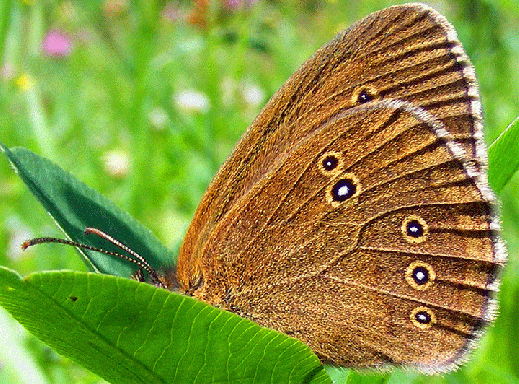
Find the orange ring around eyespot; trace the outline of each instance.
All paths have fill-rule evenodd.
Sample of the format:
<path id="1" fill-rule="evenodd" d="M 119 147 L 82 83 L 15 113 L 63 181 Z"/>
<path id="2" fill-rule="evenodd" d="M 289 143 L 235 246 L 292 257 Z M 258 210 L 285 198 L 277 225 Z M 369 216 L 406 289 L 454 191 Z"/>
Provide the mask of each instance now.
<path id="1" fill-rule="evenodd" d="M 343 157 L 341 153 L 339 152 L 334 151 L 330 151 L 325 153 L 319 158 L 318 167 L 319 170 L 323 175 L 328 177 L 337 175 L 342 171 L 343 167 Z M 329 156 L 334 156 L 337 160 L 337 166 L 330 170 L 329 171 L 325 169 L 323 165 L 323 161 L 328 157 L 331 157 Z"/>
<path id="2" fill-rule="evenodd" d="M 429 288 L 432 284 L 436 278 L 436 274 L 434 270 L 430 264 L 420 261 L 415 261 L 410 263 L 406 270 L 405 274 L 405 278 L 409 285 L 413 288 L 417 290 L 425 290 Z M 424 284 L 418 284 L 415 280 L 413 276 L 415 269 L 420 267 L 426 269 L 428 273 L 428 281 Z"/>
<path id="3" fill-rule="evenodd" d="M 435 315 L 432 311 L 432 310 L 428 308 L 423 306 L 419 306 L 414 309 L 413 310 L 410 315 L 411 322 L 416 326 L 421 329 L 423 330 L 430 329 L 435 323 L 436 325 L 436 319 Z M 420 322 L 416 319 L 416 315 L 420 313 L 420 312 L 424 312 L 425 313 L 429 316 L 430 320 L 430 321 L 426 323 L 422 323 Z"/>
<path id="4" fill-rule="evenodd" d="M 354 174 L 350 173 L 346 173 L 339 176 L 332 180 L 332 181 L 326 189 L 326 198 L 327 202 L 331 204 L 333 207 L 337 207 L 343 203 L 350 204 L 357 198 L 361 191 L 361 186 L 358 178 Z M 355 193 L 345 201 L 335 201 L 333 198 L 333 189 L 337 183 L 337 182 L 343 179 L 351 180 L 355 187 Z"/>
<path id="5" fill-rule="evenodd" d="M 404 219 L 402 223 L 401 230 L 405 240 L 410 243 L 414 243 L 416 244 L 424 242 L 426 240 L 429 233 L 429 228 L 426 222 L 422 217 L 415 215 L 409 215 Z M 419 237 L 416 238 L 408 235 L 407 230 L 407 225 L 412 221 L 416 221 L 422 226 L 423 234 Z"/>

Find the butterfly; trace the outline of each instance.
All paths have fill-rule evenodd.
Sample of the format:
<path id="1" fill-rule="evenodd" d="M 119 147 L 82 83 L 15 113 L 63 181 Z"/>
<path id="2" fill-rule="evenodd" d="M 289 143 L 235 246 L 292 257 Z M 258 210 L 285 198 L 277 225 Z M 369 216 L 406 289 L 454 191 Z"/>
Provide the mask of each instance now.
<path id="1" fill-rule="evenodd" d="M 443 16 L 425 5 L 415 3 L 391 7 L 365 17 L 323 47 L 298 69 L 264 107 L 213 180 L 202 199 L 180 249 L 176 270 L 156 271 L 141 256 L 125 257 L 140 267 L 133 277 L 191 296 L 304 341 L 325 363 L 356 368 L 412 367 L 429 374 L 457 368 L 480 338 L 483 328 L 495 317 L 498 273 L 506 258 L 494 196 L 487 181 L 487 161 L 478 88 L 474 69 L 457 38 L 454 28 Z"/>

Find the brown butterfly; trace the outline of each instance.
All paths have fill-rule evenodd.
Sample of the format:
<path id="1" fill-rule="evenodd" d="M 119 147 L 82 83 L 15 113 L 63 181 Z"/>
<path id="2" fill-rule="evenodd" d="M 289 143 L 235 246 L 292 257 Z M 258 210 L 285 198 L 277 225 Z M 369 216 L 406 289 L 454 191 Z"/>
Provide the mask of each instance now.
<path id="1" fill-rule="evenodd" d="M 494 214 L 495 199 L 488 186 L 486 150 L 483 140 L 481 109 L 474 69 L 448 21 L 431 8 L 416 3 L 384 9 L 359 21 L 314 54 L 272 98 L 242 138 L 205 193 L 183 243 L 178 260 L 177 277 L 183 292 L 305 341 L 324 361 L 347 367 L 412 366 L 427 372 L 446 371 L 456 366 L 480 336 L 482 327 L 494 318 L 495 306 L 492 296 L 497 289 L 497 271 L 506 258 L 506 251 L 498 235 L 499 223 Z"/>
<path id="2" fill-rule="evenodd" d="M 142 268 L 148 272 L 151 283 L 167 288 L 174 289 L 302 340 L 325 362 L 353 368 L 394 366 L 410 366 L 428 373 L 447 371 L 460 364 L 495 314 L 496 304 L 492 297 L 498 288 L 497 273 L 506 258 L 506 250 L 498 235 L 499 221 L 495 214 L 495 199 L 488 185 L 486 153 L 478 89 L 473 67 L 447 19 L 423 4 L 398 5 L 372 14 L 356 23 L 314 54 L 277 92 L 249 128 L 207 190 L 199 206 L 181 248 L 176 271 L 166 275 L 153 271 L 139 255 L 133 261 L 141 267 L 136 277 L 143 280 Z"/>

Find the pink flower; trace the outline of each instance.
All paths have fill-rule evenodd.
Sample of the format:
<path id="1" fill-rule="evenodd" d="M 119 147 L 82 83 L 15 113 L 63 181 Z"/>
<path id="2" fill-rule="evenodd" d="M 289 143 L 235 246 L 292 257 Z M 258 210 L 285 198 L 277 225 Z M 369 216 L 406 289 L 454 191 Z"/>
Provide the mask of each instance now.
<path id="1" fill-rule="evenodd" d="M 174 22 L 179 21 L 183 18 L 183 14 L 177 6 L 173 4 L 167 4 L 163 9 L 161 13 L 163 18 L 168 21 L 170 22 Z"/>
<path id="2" fill-rule="evenodd" d="M 232 10 L 237 10 L 239 9 L 252 7 L 256 2 L 258 0 L 222 0 L 222 3 L 227 9 Z"/>
<path id="3" fill-rule="evenodd" d="M 42 42 L 42 49 L 45 54 L 52 57 L 64 57 L 69 55 L 72 49 L 72 43 L 69 37 L 65 34 L 57 29 L 53 29 L 47 33 Z"/>
<path id="4" fill-rule="evenodd" d="M 8 80 L 14 77 L 14 68 L 12 64 L 8 62 L 6 63 L 4 63 L 0 70 L 0 77 L 4 80 Z"/>

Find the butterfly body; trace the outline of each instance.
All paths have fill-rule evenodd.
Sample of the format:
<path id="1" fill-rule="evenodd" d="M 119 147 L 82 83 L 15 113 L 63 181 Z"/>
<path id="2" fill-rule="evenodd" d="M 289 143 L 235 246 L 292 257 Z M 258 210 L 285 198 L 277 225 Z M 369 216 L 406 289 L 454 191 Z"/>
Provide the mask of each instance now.
<path id="1" fill-rule="evenodd" d="M 201 202 L 181 248 L 176 274 L 182 292 L 307 342 L 323 361 L 350 367 L 412 366 L 429 373 L 453 369 L 480 336 L 482 327 L 494 318 L 495 306 L 493 294 L 497 289 L 497 272 L 507 257 L 497 231 L 500 227 L 494 213 L 495 200 L 486 178 L 486 149 L 483 141 L 480 105 L 474 70 L 456 37 L 453 27 L 435 11 L 418 3 L 392 7 L 366 17 L 316 52 L 276 93 L 250 127 L 211 184 Z"/>

